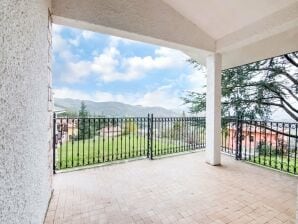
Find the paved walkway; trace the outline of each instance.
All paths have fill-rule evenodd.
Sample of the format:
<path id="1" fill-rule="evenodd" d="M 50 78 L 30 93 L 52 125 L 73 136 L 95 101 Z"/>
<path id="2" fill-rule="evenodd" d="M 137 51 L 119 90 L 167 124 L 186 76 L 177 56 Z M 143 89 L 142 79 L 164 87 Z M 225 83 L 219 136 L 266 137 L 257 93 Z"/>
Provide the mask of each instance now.
<path id="1" fill-rule="evenodd" d="M 46 219 L 46 223 L 73 223 L 77 224 L 108 223 L 183 223 L 187 224 L 196 223 L 229 223 L 234 224 L 251 223 L 269 223 L 273 224 L 284 223 L 295 223 L 297 183 L 297 178 L 282 174 L 278 172 L 237 161 L 227 156 L 222 156 L 222 166 L 209 166 L 204 161 L 204 152 L 190 154 L 150 161 L 142 160 L 66 173 L 57 174 L 54 178 L 54 193 Z"/>

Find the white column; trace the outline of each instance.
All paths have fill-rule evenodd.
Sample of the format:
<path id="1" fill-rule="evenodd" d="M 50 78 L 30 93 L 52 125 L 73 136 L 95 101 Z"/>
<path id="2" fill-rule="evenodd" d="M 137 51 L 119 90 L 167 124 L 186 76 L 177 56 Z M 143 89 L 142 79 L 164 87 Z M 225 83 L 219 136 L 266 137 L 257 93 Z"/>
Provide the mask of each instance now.
<path id="1" fill-rule="evenodd" d="M 221 143 L 221 64 L 222 60 L 220 54 L 212 54 L 207 57 L 206 65 L 207 67 L 207 84 L 206 107 L 206 162 L 212 165 L 220 165 L 221 159 L 220 149 Z"/>

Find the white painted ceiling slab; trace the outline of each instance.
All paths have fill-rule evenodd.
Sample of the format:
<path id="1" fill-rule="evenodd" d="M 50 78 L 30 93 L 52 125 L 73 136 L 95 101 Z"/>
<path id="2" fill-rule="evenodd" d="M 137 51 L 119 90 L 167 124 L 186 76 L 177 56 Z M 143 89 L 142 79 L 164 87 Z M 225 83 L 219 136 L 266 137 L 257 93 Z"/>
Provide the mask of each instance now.
<path id="1" fill-rule="evenodd" d="M 223 0 L 162 0 L 165 2 L 186 18 L 203 30 L 216 40 L 221 38 L 240 29 L 279 11 L 289 6 L 294 3 L 297 3 L 297 0 Z"/>

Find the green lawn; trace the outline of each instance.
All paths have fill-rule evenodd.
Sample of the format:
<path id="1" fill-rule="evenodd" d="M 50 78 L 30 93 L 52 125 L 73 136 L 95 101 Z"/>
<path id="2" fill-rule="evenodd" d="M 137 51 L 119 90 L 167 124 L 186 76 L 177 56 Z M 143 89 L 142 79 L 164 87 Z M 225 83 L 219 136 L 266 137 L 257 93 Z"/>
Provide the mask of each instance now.
<path id="1" fill-rule="evenodd" d="M 133 134 L 125 135 L 106 138 L 100 137 L 95 137 L 95 138 L 76 141 L 70 141 L 58 146 L 57 150 L 56 161 L 56 169 L 61 169 L 99 163 L 124 159 L 147 156 L 147 136 L 137 136 Z M 154 156 L 168 154 L 183 151 L 190 150 L 191 146 L 182 143 L 177 141 L 166 138 L 153 139 L 153 152 Z"/>
<path id="2" fill-rule="evenodd" d="M 252 162 L 273 168 L 288 172 L 293 173 L 294 173 L 295 170 L 294 169 L 296 165 L 296 173 L 298 170 L 298 158 L 295 165 L 295 158 L 289 158 L 289 162 L 287 156 L 282 157 L 278 155 L 276 159 L 275 155 L 271 155 L 271 163 L 270 160 L 270 156 L 257 156 L 256 155 L 255 160 L 252 156 L 250 160 L 249 159 L 249 158 L 246 159 Z"/>

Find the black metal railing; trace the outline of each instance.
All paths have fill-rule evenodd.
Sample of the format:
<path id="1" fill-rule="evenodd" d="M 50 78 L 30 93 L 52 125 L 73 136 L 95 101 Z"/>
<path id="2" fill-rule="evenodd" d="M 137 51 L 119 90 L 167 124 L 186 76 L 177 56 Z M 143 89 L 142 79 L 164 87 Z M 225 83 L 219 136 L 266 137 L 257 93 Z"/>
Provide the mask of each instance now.
<path id="1" fill-rule="evenodd" d="M 255 163 L 297 175 L 297 167 L 298 129 L 298 123 L 291 123 L 267 121 L 251 120 L 236 118 L 222 118 L 222 151 L 226 153 L 234 155 L 236 159 L 243 160 Z"/>
<path id="2" fill-rule="evenodd" d="M 58 170 L 108 162 L 119 160 L 146 157 L 152 159 L 155 157 L 170 154 L 205 148 L 205 118 L 195 117 L 153 117 L 152 114 L 147 117 L 126 117 L 122 118 L 116 117 L 112 118 L 100 117 L 77 118 L 59 117 L 54 116 L 53 141 L 54 171 Z"/>
<path id="3" fill-rule="evenodd" d="M 114 118 L 96 117 L 80 118 L 54 117 L 53 140 L 53 161 L 54 171 L 58 170 L 108 162 L 136 158 L 147 158 L 152 159 L 159 156 L 200 149 L 204 149 L 206 145 L 205 121 L 205 117 L 153 117 L 152 114 L 147 117 L 134 117 Z M 298 123 L 291 123 L 267 121 L 249 120 L 232 117 L 228 118 L 222 118 L 222 139 L 221 137 L 222 152 L 232 155 L 238 160 L 244 160 L 290 173 L 297 174 L 297 165 L 298 161 L 297 157 L 298 139 Z"/>

